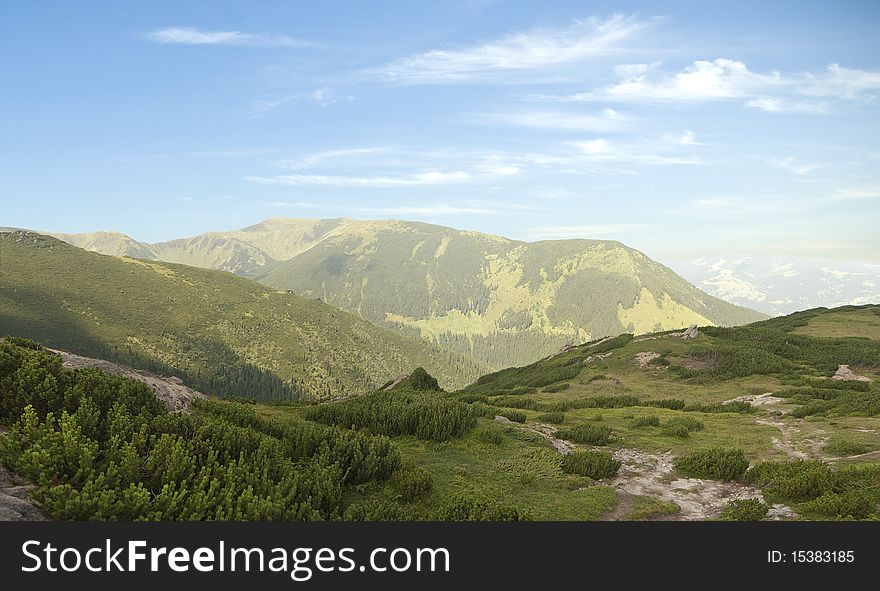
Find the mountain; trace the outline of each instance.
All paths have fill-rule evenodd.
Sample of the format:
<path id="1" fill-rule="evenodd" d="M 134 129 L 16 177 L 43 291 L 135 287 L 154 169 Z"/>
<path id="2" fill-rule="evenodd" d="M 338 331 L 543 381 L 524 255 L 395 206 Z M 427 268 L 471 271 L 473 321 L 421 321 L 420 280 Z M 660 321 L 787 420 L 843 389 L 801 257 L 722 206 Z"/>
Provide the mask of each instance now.
<path id="1" fill-rule="evenodd" d="M 711 259 L 702 258 L 678 263 L 674 266 L 690 281 L 712 295 L 740 305 L 752 307 L 770 315 L 788 314 L 798 310 L 820 307 L 836 307 L 846 305 L 859 305 L 880 302 L 880 264 L 872 263 L 846 262 L 840 260 L 790 257 L 771 257 L 736 256 Z"/>
<path id="2" fill-rule="evenodd" d="M 152 258 L 233 271 L 269 286 L 320 299 L 374 322 L 474 358 L 494 369 L 528 363 L 552 353 L 569 341 L 582 342 L 624 332 L 644 333 L 697 325 L 733 325 L 758 320 L 764 315 L 724 302 L 697 289 L 666 267 L 617 241 L 571 240 L 528 242 L 422 223 L 391 220 L 384 221 L 273 219 L 238 231 L 206 234 L 188 239 L 149 245 Z M 74 243 L 102 250 L 90 235 L 66 236 Z"/>
<path id="3" fill-rule="evenodd" d="M 209 393 L 241 396 L 265 400 L 295 398 L 301 395 L 318 398 L 368 391 L 402 373 L 423 365 L 449 387 L 464 386 L 484 369 L 467 358 L 378 326 L 317 300 L 279 292 L 233 274 L 175 264 L 109 256 L 88 252 L 47 236 L 21 231 L 0 233 L 0 333 L 38 339 L 49 346 L 87 356 L 97 357 L 139 368 L 179 376 L 189 386 Z M 124 244 L 115 238 L 105 244 Z"/>

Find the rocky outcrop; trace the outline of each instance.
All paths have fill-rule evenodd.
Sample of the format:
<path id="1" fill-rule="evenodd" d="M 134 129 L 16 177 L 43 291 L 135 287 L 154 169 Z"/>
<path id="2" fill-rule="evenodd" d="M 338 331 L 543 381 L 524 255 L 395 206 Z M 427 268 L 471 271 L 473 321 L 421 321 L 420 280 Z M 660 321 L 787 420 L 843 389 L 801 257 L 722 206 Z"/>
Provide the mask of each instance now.
<path id="1" fill-rule="evenodd" d="M 697 337 L 698 333 L 698 329 L 696 324 L 691 324 L 688 328 L 678 335 L 683 339 L 693 339 Z"/>
<path id="2" fill-rule="evenodd" d="M 835 380 L 850 381 L 871 381 L 870 378 L 856 374 L 849 368 L 849 365 L 839 365 L 839 366 L 836 372 L 831 378 Z"/>
<path id="3" fill-rule="evenodd" d="M 63 351 L 51 349 L 61 356 L 63 366 L 74 369 L 83 368 L 97 368 L 107 373 L 140 381 L 148 385 L 155 393 L 158 398 L 164 402 L 170 412 L 188 412 L 190 401 L 195 398 L 205 398 L 206 394 L 187 388 L 179 378 L 162 376 L 116 364 L 105 360 L 85 357 Z"/>
<path id="4" fill-rule="evenodd" d="M 20 481 L 0 464 L 0 521 L 41 521 L 46 519 L 39 505 L 31 498 L 30 493 L 35 487 Z"/>

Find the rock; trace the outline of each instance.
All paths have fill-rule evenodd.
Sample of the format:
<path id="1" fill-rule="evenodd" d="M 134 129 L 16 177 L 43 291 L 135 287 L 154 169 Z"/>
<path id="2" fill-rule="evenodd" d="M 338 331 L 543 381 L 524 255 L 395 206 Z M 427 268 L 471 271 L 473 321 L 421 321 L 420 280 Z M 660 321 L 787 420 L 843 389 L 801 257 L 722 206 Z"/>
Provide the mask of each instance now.
<path id="1" fill-rule="evenodd" d="M 697 337 L 698 333 L 698 329 L 696 324 L 691 324 L 687 329 L 680 334 L 681 338 L 686 339 L 693 339 Z"/>
<path id="2" fill-rule="evenodd" d="M 35 487 L 31 485 L 16 484 L 16 478 L 0 464 L 0 521 L 41 521 L 46 519 L 39 505 L 31 498 L 30 493 Z"/>
<path id="3" fill-rule="evenodd" d="M 384 391 L 388 391 L 394 388 L 409 377 L 412 373 L 403 373 L 398 376 L 389 384 L 381 389 Z"/>
<path id="4" fill-rule="evenodd" d="M 839 366 L 836 372 L 831 378 L 835 380 L 850 381 L 871 381 L 871 379 L 866 377 L 855 374 L 849 367 L 849 365 L 839 365 Z"/>
<path id="5" fill-rule="evenodd" d="M 644 368 L 647 365 L 652 361 L 660 357 L 659 353 L 652 351 L 647 351 L 643 352 L 635 353 L 634 359 L 638 364 L 640 368 Z"/>

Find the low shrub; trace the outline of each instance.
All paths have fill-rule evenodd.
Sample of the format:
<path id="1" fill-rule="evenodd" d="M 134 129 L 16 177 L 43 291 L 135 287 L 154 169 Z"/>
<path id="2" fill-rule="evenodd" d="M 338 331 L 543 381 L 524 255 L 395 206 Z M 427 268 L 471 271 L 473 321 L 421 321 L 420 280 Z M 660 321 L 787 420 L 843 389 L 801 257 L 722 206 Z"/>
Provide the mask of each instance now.
<path id="1" fill-rule="evenodd" d="M 836 456 L 848 456 L 864 454 L 870 452 L 873 448 L 869 445 L 848 440 L 839 439 L 835 439 L 824 447 L 824 451 L 829 454 Z"/>
<path id="2" fill-rule="evenodd" d="M 521 521 L 530 519 L 528 514 L 514 507 L 503 505 L 493 500 L 482 498 L 473 498 L 458 494 L 445 497 L 439 504 L 434 513 L 434 519 L 448 521 Z"/>
<path id="3" fill-rule="evenodd" d="M 565 421 L 565 414 L 560 411 L 552 411 L 540 415 L 536 418 L 539 420 L 555 424 L 559 424 Z"/>
<path id="4" fill-rule="evenodd" d="M 566 429 L 561 429 L 556 433 L 559 438 L 582 444 L 595 445 L 606 445 L 610 443 L 612 439 L 612 429 L 606 425 L 582 424 Z"/>
<path id="5" fill-rule="evenodd" d="M 521 423 L 525 423 L 527 416 L 525 413 L 519 411 L 508 409 L 497 409 L 496 413 L 498 416 L 502 416 L 513 422 Z"/>
<path id="6" fill-rule="evenodd" d="M 486 425 L 477 429 L 475 433 L 479 441 L 490 444 L 499 445 L 503 443 L 504 437 L 503 429 L 496 425 Z"/>
<path id="7" fill-rule="evenodd" d="M 822 516 L 840 519 L 865 519 L 877 514 L 878 501 L 876 492 L 865 490 L 852 490 L 837 494 L 828 491 L 821 496 L 805 503 L 802 507 L 802 511 L 807 514 L 817 514 Z"/>
<path id="8" fill-rule="evenodd" d="M 560 382 L 553 384 L 549 385 L 543 388 L 542 391 L 548 393 L 555 393 L 566 390 L 570 387 L 570 382 Z"/>
<path id="9" fill-rule="evenodd" d="M 730 481 L 735 480 L 743 475 L 750 466 L 743 450 L 738 448 L 731 449 L 723 448 L 709 448 L 693 452 L 676 458 L 674 464 L 676 469 L 689 477 Z"/>
<path id="10" fill-rule="evenodd" d="M 610 453 L 599 451 L 580 451 L 567 454 L 563 457 L 562 466 L 563 472 L 585 476 L 598 480 L 615 475 L 618 471 L 621 465 L 620 461 L 614 459 Z"/>
<path id="11" fill-rule="evenodd" d="M 645 401 L 643 405 L 674 410 L 680 410 L 684 409 L 686 405 L 684 400 L 676 399 L 660 399 L 656 400 Z"/>
<path id="12" fill-rule="evenodd" d="M 810 500 L 818 497 L 832 490 L 835 480 L 835 476 L 826 464 L 817 460 L 800 460 L 792 462 L 765 461 L 751 468 L 746 475 L 746 481 L 750 483 L 763 488 L 766 493 L 797 501 Z"/>
<path id="13" fill-rule="evenodd" d="M 631 425 L 635 428 L 652 427 L 660 427 L 660 418 L 656 415 L 643 415 L 634 418 Z"/>
<path id="14" fill-rule="evenodd" d="M 674 417 L 669 419 L 663 424 L 661 432 L 663 435 L 684 438 L 688 438 L 691 432 L 704 430 L 704 423 L 694 418 L 685 416 L 686 417 Z"/>
<path id="15" fill-rule="evenodd" d="M 769 506 L 759 499 L 737 499 L 727 503 L 719 518 L 720 520 L 729 521 L 760 521 L 765 518 L 769 510 Z"/>
<path id="16" fill-rule="evenodd" d="M 397 470 L 391 477 L 391 484 L 398 493 L 401 499 L 408 502 L 424 497 L 431 493 L 433 486 L 432 474 L 414 465 L 410 465 Z"/>

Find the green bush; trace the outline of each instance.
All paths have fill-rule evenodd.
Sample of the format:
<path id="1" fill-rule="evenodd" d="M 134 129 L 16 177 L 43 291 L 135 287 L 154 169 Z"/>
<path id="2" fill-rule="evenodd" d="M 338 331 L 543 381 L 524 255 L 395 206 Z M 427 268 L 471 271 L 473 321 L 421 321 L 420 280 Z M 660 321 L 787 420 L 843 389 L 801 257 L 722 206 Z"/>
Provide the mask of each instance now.
<path id="1" fill-rule="evenodd" d="M 570 387 L 570 382 L 561 382 L 553 384 L 544 387 L 541 391 L 548 393 L 555 393 L 566 390 Z"/>
<path id="2" fill-rule="evenodd" d="M 373 433 L 391 436 L 412 435 L 424 440 L 445 441 L 461 436 L 475 425 L 476 417 L 471 406 L 431 392 L 416 392 L 396 389 L 391 391 L 378 391 L 368 395 L 350 398 L 341 402 L 325 404 L 308 408 L 305 414 L 307 419 L 321 423 L 356 429 L 367 429 Z"/>
<path id="3" fill-rule="evenodd" d="M 806 514 L 814 514 L 839 519 L 866 519 L 872 516 L 877 516 L 878 499 L 876 491 L 858 490 L 854 490 L 836 494 L 827 492 L 821 496 L 803 504 L 802 511 Z"/>
<path id="4" fill-rule="evenodd" d="M 578 475 L 587 476 L 595 480 L 598 480 L 615 475 L 618 471 L 621 465 L 620 461 L 614 459 L 610 453 L 598 451 L 577 451 L 568 454 L 563 457 L 562 468 L 564 472 Z"/>
<path id="5" fill-rule="evenodd" d="M 769 510 L 769 506 L 759 499 L 740 499 L 738 500 L 733 500 L 727 503 L 719 518 L 720 520 L 729 521 L 760 521 L 765 518 Z"/>
<path id="6" fill-rule="evenodd" d="M 398 493 L 401 499 L 408 502 L 427 496 L 431 493 L 433 486 L 432 474 L 414 465 L 411 465 L 397 470 L 391 477 L 391 484 Z"/>
<path id="7" fill-rule="evenodd" d="M 537 419 L 543 421 L 555 424 L 559 424 L 565 421 L 565 414 L 560 411 L 552 411 L 537 416 Z"/>
<path id="8" fill-rule="evenodd" d="M 662 435 L 685 438 L 689 436 L 691 432 L 698 431 L 704 429 L 704 424 L 700 421 L 691 417 L 674 417 L 667 420 L 663 425 L 661 431 Z"/>
<path id="9" fill-rule="evenodd" d="M 840 439 L 834 439 L 824 447 L 824 451 L 829 454 L 836 456 L 850 456 L 864 454 L 870 452 L 873 448 L 869 445 L 848 440 Z"/>
<path id="10" fill-rule="evenodd" d="M 697 478 L 731 481 L 741 477 L 749 467 L 749 463 L 742 449 L 710 448 L 693 452 L 676 458 L 674 462 L 675 468 L 686 476 Z"/>
<path id="11" fill-rule="evenodd" d="M 750 483 L 763 488 L 766 493 L 797 501 L 814 499 L 832 490 L 835 482 L 835 476 L 825 463 L 817 460 L 799 460 L 794 462 L 765 461 L 751 468 L 746 475 L 746 481 Z"/>
<path id="12" fill-rule="evenodd" d="M 681 410 L 685 408 L 685 401 L 678 399 L 660 399 L 647 401 L 643 403 L 647 406 L 670 409 L 671 410 Z"/>
<path id="13" fill-rule="evenodd" d="M 529 516 L 524 512 L 514 507 L 502 505 L 496 501 L 483 498 L 473 498 L 458 494 L 445 497 L 439 504 L 434 513 L 434 518 L 438 520 L 451 521 L 519 521 L 528 520 Z"/>
<path id="14" fill-rule="evenodd" d="M 557 432 L 557 437 L 577 443 L 600 446 L 609 444 L 612 439 L 612 429 L 606 425 L 586 424 L 582 424 L 565 429 L 562 429 Z"/>
<path id="15" fill-rule="evenodd" d="M 660 418 L 656 415 L 644 415 L 636 417 L 632 420 L 632 426 L 635 428 L 652 427 L 650 426 L 656 427 L 660 426 Z"/>
<path id="16" fill-rule="evenodd" d="M 527 416 L 525 413 L 514 410 L 506 409 L 496 409 L 496 413 L 498 416 L 502 416 L 513 422 L 521 423 L 525 423 Z"/>
<path id="17" fill-rule="evenodd" d="M 503 443 L 504 439 L 504 434 L 503 429 L 496 425 L 486 425 L 479 428 L 475 432 L 478 440 L 484 443 L 499 445 Z"/>

